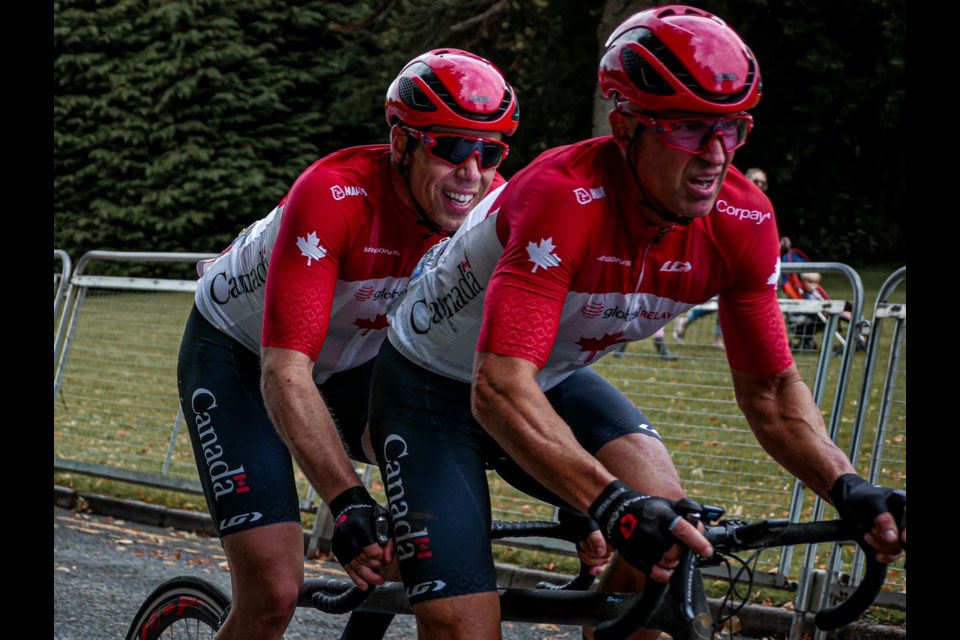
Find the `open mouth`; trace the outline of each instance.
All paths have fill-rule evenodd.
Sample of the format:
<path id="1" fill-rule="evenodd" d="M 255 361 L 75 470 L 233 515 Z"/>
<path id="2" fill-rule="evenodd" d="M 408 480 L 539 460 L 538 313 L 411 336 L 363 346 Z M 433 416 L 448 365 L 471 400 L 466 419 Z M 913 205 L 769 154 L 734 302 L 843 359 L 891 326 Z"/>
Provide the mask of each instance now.
<path id="1" fill-rule="evenodd" d="M 462 193 L 447 191 L 443 191 L 443 195 L 449 200 L 459 207 L 467 207 L 472 203 L 476 196 L 476 194 Z"/>

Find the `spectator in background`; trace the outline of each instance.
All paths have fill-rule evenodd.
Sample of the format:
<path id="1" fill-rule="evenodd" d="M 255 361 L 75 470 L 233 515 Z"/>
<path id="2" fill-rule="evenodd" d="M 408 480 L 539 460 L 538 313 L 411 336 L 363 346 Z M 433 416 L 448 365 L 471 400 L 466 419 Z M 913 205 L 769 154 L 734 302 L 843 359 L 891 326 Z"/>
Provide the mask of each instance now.
<path id="1" fill-rule="evenodd" d="M 678 344 L 684 344 L 687 330 L 692 323 L 703 317 L 717 312 L 717 309 L 707 309 L 700 306 L 697 306 L 687 312 L 687 314 L 678 318 L 674 324 L 673 333 L 673 339 Z M 723 339 L 720 325 L 718 320 L 715 327 L 713 346 L 721 349 L 725 347 Z"/>
<path id="2" fill-rule="evenodd" d="M 755 168 L 749 168 L 745 173 L 746 178 L 752 182 L 764 192 L 767 192 L 768 188 L 768 180 L 766 172 L 759 168 L 753 167 Z"/>
<path id="3" fill-rule="evenodd" d="M 679 359 L 679 355 L 669 350 L 664 338 L 665 334 L 664 328 L 662 327 L 653 335 L 653 343 L 654 347 L 661 359 L 668 361 L 675 361 Z M 623 358 L 626 351 L 627 344 L 625 343 L 614 353 L 614 357 Z"/>

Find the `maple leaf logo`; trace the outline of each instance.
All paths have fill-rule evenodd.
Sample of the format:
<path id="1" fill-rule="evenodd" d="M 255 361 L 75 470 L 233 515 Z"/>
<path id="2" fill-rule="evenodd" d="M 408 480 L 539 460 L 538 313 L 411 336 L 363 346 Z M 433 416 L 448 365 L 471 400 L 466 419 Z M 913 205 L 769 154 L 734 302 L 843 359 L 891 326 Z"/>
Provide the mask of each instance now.
<path id="1" fill-rule="evenodd" d="M 307 267 L 311 266 L 313 260 L 319 260 L 325 257 L 327 253 L 326 248 L 322 247 L 317 237 L 316 232 L 311 232 L 305 238 L 297 236 L 297 246 L 300 250 L 302 255 L 307 258 Z"/>
<path id="2" fill-rule="evenodd" d="M 555 247 L 552 238 L 542 239 L 539 243 L 529 242 L 527 247 L 527 251 L 529 255 L 529 260 L 535 264 L 531 273 L 536 273 L 537 269 L 541 267 L 545 269 L 559 265 L 562 260 L 553 253 Z"/>
<path id="3" fill-rule="evenodd" d="M 576 342 L 582 351 L 588 352 L 588 356 L 585 362 L 588 363 L 596 357 L 597 353 L 604 351 L 610 346 L 616 344 L 630 342 L 623 338 L 623 332 L 618 332 L 614 334 L 605 334 L 600 338 L 582 338 Z"/>
<path id="4" fill-rule="evenodd" d="M 386 315 L 382 314 L 378 314 L 374 319 L 360 318 L 354 320 L 353 324 L 361 330 L 361 336 L 365 336 L 372 330 L 378 330 L 386 328 L 389 326 Z"/>

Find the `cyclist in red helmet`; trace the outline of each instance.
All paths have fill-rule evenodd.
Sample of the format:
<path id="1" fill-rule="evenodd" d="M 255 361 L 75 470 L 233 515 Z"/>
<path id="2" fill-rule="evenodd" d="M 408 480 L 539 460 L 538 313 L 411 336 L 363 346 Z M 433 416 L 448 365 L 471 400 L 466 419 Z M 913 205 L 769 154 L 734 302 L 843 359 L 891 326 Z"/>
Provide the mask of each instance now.
<path id="1" fill-rule="evenodd" d="M 457 229 L 490 188 L 504 182 L 497 170 L 509 151 L 503 137 L 514 134 L 519 122 L 517 97 L 498 69 L 488 61 L 465 51 L 446 49 L 427 52 L 408 63 L 388 90 L 385 108 L 391 143 L 343 149 L 318 160 L 301 173 L 272 213 L 248 226 L 218 258 L 201 263 L 195 304 L 185 329 L 178 361 L 178 379 L 182 409 L 188 425 L 203 489 L 230 567 L 234 604 L 217 637 L 264 639 L 281 637 L 293 614 L 303 579 L 303 530 L 291 456 L 336 516 L 331 548 L 351 579 L 363 588 L 384 582 L 380 573 L 394 555 L 394 541 L 380 544 L 383 510 L 362 486 L 351 461 L 375 462 L 363 443 L 371 365 L 385 334 L 387 305 L 404 292 L 409 275 L 423 252 Z M 357 613 L 349 623 L 344 637 L 375 638 L 383 634 L 390 616 Z"/>
<path id="2" fill-rule="evenodd" d="M 599 67 L 600 87 L 614 102 L 609 118 L 613 134 L 549 150 L 478 204 L 452 239 L 426 253 L 401 299 L 390 309 L 388 335 L 374 366 L 370 426 L 397 532 L 397 556 L 422 639 L 499 639 L 499 599 L 489 537 L 490 511 L 485 472 L 492 468 L 525 492 L 590 516 L 600 527 L 579 547 L 599 564 L 614 548 L 618 553 L 600 587 L 608 591 L 641 589 L 645 578 L 666 583 L 678 564 L 682 542 L 704 557 L 712 553 L 708 543 L 682 515 L 683 486 L 658 431 L 633 403 L 589 366 L 627 342 L 648 338 L 677 316 L 717 295 L 736 396 L 756 436 L 776 460 L 868 533 L 882 561 L 900 554 L 896 528 L 884 505 L 884 491 L 864 481 L 827 435 L 821 413 L 793 362 L 777 297 L 779 238 L 770 200 L 731 163 L 754 123 L 747 111 L 759 102 L 761 87 L 757 62 L 739 36 L 717 17 L 692 7 L 666 6 L 637 13 L 614 31 Z"/>

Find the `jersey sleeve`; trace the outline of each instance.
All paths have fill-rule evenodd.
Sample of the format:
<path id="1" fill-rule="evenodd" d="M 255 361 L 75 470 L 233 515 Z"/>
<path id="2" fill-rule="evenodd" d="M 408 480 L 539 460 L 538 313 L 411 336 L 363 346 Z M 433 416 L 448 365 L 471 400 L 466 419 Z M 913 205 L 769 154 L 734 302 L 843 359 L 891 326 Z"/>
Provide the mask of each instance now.
<path id="1" fill-rule="evenodd" d="M 314 170 L 295 182 L 284 202 L 281 225 L 270 260 L 265 295 L 265 307 L 262 340 L 263 347 L 279 347 L 300 351 L 316 361 L 328 331 L 340 261 L 345 254 L 350 238 L 349 211 L 344 208 L 343 201 L 335 201 L 330 188 L 336 181 L 323 170 Z"/>
<path id="2" fill-rule="evenodd" d="M 484 306 L 483 320 L 477 346 L 477 351 L 527 359 L 543 369 L 549 357 L 557 334 L 564 302 L 586 246 L 588 233 L 583 224 L 583 212 L 570 210 L 571 197 L 564 197 L 569 190 L 555 188 L 541 189 L 524 184 L 501 203 L 497 224 L 504 251 L 489 283 Z"/>
<path id="3" fill-rule="evenodd" d="M 732 258 L 733 284 L 720 293 L 718 311 L 729 363 L 732 369 L 755 375 L 771 375 L 787 368 L 793 361 L 783 317 L 777 297 L 780 274 L 779 261 L 779 239 L 775 219 L 772 215 L 756 233 L 750 233 L 747 240 L 736 244 L 738 251 Z M 767 200 L 768 210 L 773 211 Z"/>

